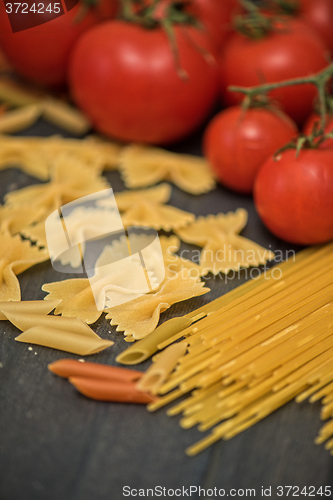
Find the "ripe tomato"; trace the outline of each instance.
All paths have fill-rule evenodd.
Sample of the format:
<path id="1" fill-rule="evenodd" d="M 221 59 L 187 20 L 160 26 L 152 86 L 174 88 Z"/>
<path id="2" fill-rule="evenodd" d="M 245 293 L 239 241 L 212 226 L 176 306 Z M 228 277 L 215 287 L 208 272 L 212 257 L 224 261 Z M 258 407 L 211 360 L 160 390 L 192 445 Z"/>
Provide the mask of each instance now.
<path id="1" fill-rule="evenodd" d="M 93 11 L 97 17 L 101 21 L 114 19 L 117 15 L 119 11 L 119 0 L 99 0 L 97 4 L 92 7 Z"/>
<path id="2" fill-rule="evenodd" d="M 312 113 L 309 117 L 304 126 L 303 131 L 305 135 L 310 135 L 313 130 L 315 124 L 316 122 L 319 126 L 320 120 L 320 116 L 316 113 Z M 333 132 L 333 116 L 328 116 L 327 118 L 327 122 L 325 128 L 325 132 L 328 133 Z M 333 139 L 328 139 L 324 141 L 323 141 L 319 148 L 325 148 L 329 147 L 333 148 Z"/>
<path id="3" fill-rule="evenodd" d="M 278 237 L 292 243 L 305 245 L 322 243 L 333 240 L 333 149 L 306 149 L 301 150 L 297 158 L 295 150 L 288 150 L 279 155 L 278 159 L 269 158 L 260 169 L 255 182 L 254 191 L 254 199 L 256 208 L 260 217 L 269 230 Z"/>
<path id="4" fill-rule="evenodd" d="M 6 11 L 5 2 L 0 2 L 0 43 L 8 59 L 17 72 L 21 75 L 36 83 L 47 86 L 59 86 L 66 82 L 69 54 L 78 37 L 85 31 L 97 23 L 105 15 L 111 15 L 110 5 L 115 6 L 115 0 L 109 0 L 109 8 L 103 7 L 104 1 L 96 10 L 90 9 L 80 22 L 76 22 L 76 17 L 81 6 L 80 3 L 70 10 L 48 22 L 13 33 Z M 25 24 L 26 14 L 20 12 L 15 15 L 20 17 Z M 29 12 L 30 19 L 37 14 Z M 45 18 L 50 15 L 44 11 Z M 114 7 L 111 12 L 115 13 Z"/>
<path id="5" fill-rule="evenodd" d="M 238 2 L 235 0 L 225 0 L 221 1 L 211 0 L 192 0 L 187 10 L 193 14 L 197 19 L 201 21 L 207 31 L 209 37 L 211 38 L 214 47 L 218 52 L 231 29 L 231 25 L 232 15 L 235 10 L 238 10 Z"/>
<path id="6" fill-rule="evenodd" d="M 222 54 L 220 62 L 220 73 L 222 94 L 227 105 L 239 104 L 242 98 L 242 94 L 227 91 L 228 85 L 233 85 L 249 87 L 265 83 L 279 82 L 291 78 L 308 76 L 321 70 L 327 65 L 323 43 L 315 33 L 300 20 L 290 18 L 283 23 L 279 30 L 271 33 L 263 38 L 254 40 L 236 32 L 228 41 Z M 283 110 L 298 123 L 302 123 L 311 111 L 313 101 L 316 94 L 315 86 L 309 85 L 300 85 L 276 90 L 270 93 L 271 97 L 277 101 L 283 106 Z"/>
<path id="7" fill-rule="evenodd" d="M 192 132 L 206 117 L 215 101 L 217 93 L 217 68 L 214 60 L 209 62 L 197 48 L 199 45 L 208 47 L 206 38 L 197 29 L 180 26 L 174 27 L 179 55 L 180 66 L 187 74 L 187 78 L 181 78 L 176 70 L 176 63 L 166 33 L 160 28 L 149 30 L 134 24 L 117 21 L 112 21 L 101 24 L 83 35 L 73 51 L 70 68 L 70 88 L 75 102 L 84 110 L 98 131 L 122 140 L 161 144 L 179 140 Z"/>
<path id="8" fill-rule="evenodd" d="M 330 51 L 331 56 L 333 56 L 333 4 L 332 0 L 301 0 L 300 5 L 300 10 L 299 14 L 303 20 L 317 32 L 321 37 Z"/>
<path id="9" fill-rule="evenodd" d="M 244 113 L 240 105 L 226 109 L 215 116 L 208 126 L 204 136 L 204 152 L 217 177 L 225 186 L 242 193 L 251 193 L 257 171 L 267 158 L 297 135 L 296 125 L 286 116 L 282 116 L 263 108 L 253 108 Z"/>

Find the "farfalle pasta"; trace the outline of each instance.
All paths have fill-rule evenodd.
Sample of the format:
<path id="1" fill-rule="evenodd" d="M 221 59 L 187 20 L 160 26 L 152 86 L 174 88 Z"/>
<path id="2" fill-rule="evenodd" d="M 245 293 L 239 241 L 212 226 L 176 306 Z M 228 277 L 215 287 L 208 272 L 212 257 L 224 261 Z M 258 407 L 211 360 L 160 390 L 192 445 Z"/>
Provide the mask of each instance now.
<path id="1" fill-rule="evenodd" d="M 73 139 L 67 139 L 56 136 L 48 138 L 32 137 L 15 137 L 0 135 L 0 170 L 14 166 L 19 168 L 28 174 L 42 180 L 48 180 L 52 174 L 53 165 L 64 155 L 70 155 L 74 161 L 99 173 L 104 169 L 113 170 L 117 168 L 118 164 L 118 159 L 121 149 L 120 145 L 108 141 L 104 141 L 96 137 L 89 137 L 83 140 Z"/>
<path id="2" fill-rule="evenodd" d="M 238 234 L 245 226 L 247 221 L 247 212 L 243 209 L 239 209 L 235 212 L 230 212 L 226 214 L 210 215 L 206 217 L 199 217 L 195 222 L 188 226 L 177 230 L 177 233 L 183 241 L 203 247 L 200 259 L 200 266 L 204 275 L 210 272 L 216 275 L 221 272 L 226 274 L 231 270 L 238 270 L 243 267 L 246 268 L 263 264 L 270 260 L 274 259 L 274 253 L 243 237 Z"/>
<path id="3" fill-rule="evenodd" d="M 49 213 L 58 208 L 74 200 L 94 192 L 109 188 L 109 186 L 106 179 L 101 177 L 94 171 L 85 166 L 70 155 L 64 154 L 55 162 L 51 177 L 51 181 L 45 184 L 34 185 L 15 191 L 9 193 L 4 197 L 7 204 L 15 206 L 30 203 L 37 207 L 42 207 Z"/>
<path id="4" fill-rule="evenodd" d="M 29 204 L 21 206 L 16 206 L 0 205 L 0 232 L 6 231 L 13 235 L 23 232 L 25 228 L 26 228 L 35 222 L 43 218 L 45 211 L 42 207 L 36 207 L 32 205 Z"/>
<path id="5" fill-rule="evenodd" d="M 111 320 L 111 325 L 117 325 L 117 331 L 122 331 L 129 341 L 143 338 L 156 328 L 160 318 L 160 314 L 167 309 L 173 304 L 197 296 L 207 293 L 209 289 L 204 287 L 204 282 L 198 282 L 197 277 L 191 277 L 188 269 L 184 270 L 165 282 L 161 289 L 154 293 L 147 294 L 133 301 L 130 308 L 125 304 L 108 309 L 106 309 L 107 314 L 106 318 Z"/>
<path id="6" fill-rule="evenodd" d="M 126 259 L 115 261 L 116 257 L 116 248 L 107 245 L 96 262 L 95 273 L 90 279 L 71 279 L 52 283 L 44 284 L 42 290 L 48 293 L 47 300 L 63 300 L 55 309 L 55 314 L 61 314 L 68 317 L 76 317 L 89 324 L 94 323 L 101 315 L 105 305 L 114 306 L 125 301 L 127 302 L 140 296 L 148 291 L 146 277 L 142 272 L 141 264 L 139 256 L 130 260 Z M 154 277 L 147 273 L 151 283 L 154 283 Z"/>
<path id="7" fill-rule="evenodd" d="M 158 230 L 170 231 L 185 226 L 194 220 L 195 216 L 191 213 L 184 211 L 172 206 L 163 205 L 169 201 L 171 194 L 171 187 L 166 184 L 162 184 L 153 188 L 146 190 L 140 190 L 126 191 L 116 194 L 116 200 L 119 210 L 123 212 L 122 219 L 125 226 L 148 226 Z"/>
<path id="8" fill-rule="evenodd" d="M 120 171 L 126 186 L 130 188 L 136 188 L 149 186 L 157 183 L 163 180 L 167 180 L 173 183 L 183 190 L 196 195 L 208 192 L 215 187 L 215 181 L 210 168 L 206 160 L 198 156 L 176 154 L 159 148 L 155 148 L 138 145 L 131 145 L 123 150 L 120 159 Z"/>
<path id="9" fill-rule="evenodd" d="M 17 301 L 21 300 L 21 292 L 19 282 L 16 276 L 36 264 L 46 261 L 49 257 L 48 252 L 31 245 L 30 241 L 22 241 L 20 235 L 12 236 L 6 231 L 0 234 L 0 301 Z"/>
<path id="10" fill-rule="evenodd" d="M 48 293 L 44 300 L 51 300 L 62 299 L 61 303 L 55 308 L 55 314 L 60 314 L 66 317 L 75 317 L 83 321 L 88 324 L 93 324 L 98 320 L 102 313 L 97 308 L 93 293 L 88 279 L 81 278 L 75 278 L 51 283 L 47 283 L 42 286 L 42 290 Z"/>

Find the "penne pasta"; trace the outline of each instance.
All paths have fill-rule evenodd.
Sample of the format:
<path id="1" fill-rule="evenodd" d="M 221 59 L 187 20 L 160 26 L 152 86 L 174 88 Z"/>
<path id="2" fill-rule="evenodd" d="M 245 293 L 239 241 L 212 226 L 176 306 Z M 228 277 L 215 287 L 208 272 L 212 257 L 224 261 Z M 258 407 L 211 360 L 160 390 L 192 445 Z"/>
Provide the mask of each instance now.
<path id="1" fill-rule="evenodd" d="M 80 377 L 74 377 L 69 379 L 69 380 L 76 389 L 84 395 L 92 399 L 103 401 L 107 401 L 127 403 L 134 403 L 147 404 L 156 400 L 156 398 L 144 392 L 138 390 L 135 383 L 125 383 L 113 380 L 104 380 Z"/>
<path id="2" fill-rule="evenodd" d="M 125 382 L 132 382 L 136 381 L 142 377 L 143 373 L 135 370 L 131 370 L 113 366 L 97 363 L 85 362 L 83 363 L 79 361 L 70 359 L 60 359 L 48 365 L 48 369 L 53 373 L 59 376 L 66 378 L 79 377 L 120 381 Z"/>
<path id="3" fill-rule="evenodd" d="M 39 345 L 83 356 L 94 354 L 114 345 L 114 342 L 102 339 L 95 334 L 92 336 L 76 333 L 62 329 L 56 329 L 51 327 L 35 326 L 28 329 L 15 338 L 16 341 Z"/>
<path id="4" fill-rule="evenodd" d="M 15 311 L 7 311 L 6 316 L 9 321 L 22 331 L 35 327 L 39 327 L 55 329 L 59 331 L 65 331 L 85 337 L 99 338 L 97 334 L 87 325 L 81 320 L 74 318 L 69 318 L 29 313 L 18 313 Z M 46 306 L 49 303 L 45 301 Z"/>
<path id="5" fill-rule="evenodd" d="M 4 302 L 0 302 L 0 320 L 8 320 L 7 313 L 32 314 L 36 314 L 47 315 L 60 304 L 61 300 L 51 300 L 47 302 L 43 300 L 39 301 L 24 301 Z"/>
<path id="6" fill-rule="evenodd" d="M 187 342 L 180 342 L 182 343 L 177 343 L 166 348 L 158 357 L 156 361 L 149 367 L 137 384 L 137 388 L 140 390 L 149 392 L 152 394 L 158 394 L 158 390 L 165 381 L 176 365 L 180 357 L 185 354 L 187 347 Z"/>

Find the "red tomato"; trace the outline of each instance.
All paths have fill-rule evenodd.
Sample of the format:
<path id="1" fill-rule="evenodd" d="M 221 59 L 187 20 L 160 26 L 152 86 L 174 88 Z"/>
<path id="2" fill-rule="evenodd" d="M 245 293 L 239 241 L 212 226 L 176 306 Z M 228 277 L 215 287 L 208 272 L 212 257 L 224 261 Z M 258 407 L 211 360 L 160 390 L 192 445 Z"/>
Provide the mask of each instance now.
<path id="1" fill-rule="evenodd" d="M 213 45 L 216 50 L 219 50 L 231 29 L 233 12 L 239 8 L 237 0 L 192 0 L 192 1 L 187 10 L 193 14 L 196 18 L 202 22 L 208 34 L 212 41 Z"/>
<path id="2" fill-rule="evenodd" d="M 227 109 L 215 116 L 208 126 L 204 136 L 204 151 L 207 158 L 221 183 L 234 190 L 243 193 L 251 193 L 257 171 L 267 158 L 297 135 L 296 125 L 286 116 L 281 116 L 263 108 L 257 108 L 249 109 L 245 114 L 240 106 L 236 106 Z"/>
<path id="3" fill-rule="evenodd" d="M 332 57 L 333 55 L 333 0 L 301 0 L 300 5 L 300 11 L 299 15 L 306 21 L 308 25 L 312 27 L 321 37 L 330 51 Z"/>
<path id="4" fill-rule="evenodd" d="M 320 123 L 320 116 L 316 113 L 312 113 L 306 122 L 304 126 L 303 131 L 305 135 L 310 135 L 312 132 L 315 124 L 316 122 L 318 127 Z M 331 117 L 327 117 L 327 122 L 325 127 L 325 131 L 326 133 L 333 132 L 333 116 L 329 116 Z M 329 147 L 333 148 L 333 139 L 326 139 L 320 146 L 320 148 L 325 148 Z"/>
<path id="5" fill-rule="evenodd" d="M 278 31 L 273 32 L 265 37 L 257 40 L 251 39 L 239 33 L 235 33 L 229 40 L 222 55 L 220 63 L 221 87 L 225 103 L 231 105 L 239 103 L 242 98 L 242 94 L 227 91 L 228 85 L 233 85 L 249 87 L 265 83 L 279 82 L 291 78 L 308 76 L 321 70 L 327 65 L 324 44 L 314 32 L 301 21 L 296 19 L 288 19 Z M 311 85 L 301 85 L 276 90 L 269 94 L 283 106 L 284 111 L 298 123 L 302 123 L 311 111 L 313 101 L 316 95 L 315 87 Z"/>
<path id="6" fill-rule="evenodd" d="M 117 15 L 119 10 L 119 0 L 99 0 L 97 4 L 92 7 L 93 11 L 95 14 L 101 21 L 114 19 Z"/>
<path id="7" fill-rule="evenodd" d="M 19 74 L 38 84 L 49 86 L 59 86 L 66 82 L 69 55 L 73 46 L 80 35 L 98 22 L 98 16 L 103 16 L 103 2 L 96 13 L 91 9 L 80 22 L 76 22 L 76 17 L 81 6 L 80 4 L 49 22 L 13 33 L 6 13 L 5 2 L 0 2 L 0 42 L 7 57 Z M 115 0 L 110 0 L 110 4 L 115 5 Z M 24 13 L 16 15 L 23 17 Z M 43 16 L 50 15 L 44 12 Z M 30 17 L 35 14 L 29 13 Z M 107 13 L 110 14 L 110 8 Z"/>
<path id="8" fill-rule="evenodd" d="M 333 149 L 306 149 L 301 150 L 297 158 L 295 150 L 288 150 L 279 155 L 278 159 L 269 158 L 260 169 L 255 182 L 254 191 L 254 197 L 255 205 L 260 217 L 269 230 L 278 237 L 292 243 L 304 245 L 324 243 L 333 239 Z"/>
<path id="9" fill-rule="evenodd" d="M 217 69 L 215 61 L 207 61 L 196 45 L 206 44 L 207 48 L 207 41 L 198 30 L 176 25 L 175 30 L 180 66 L 189 75 L 185 79 L 180 77 L 176 70 L 176 63 L 166 33 L 160 28 L 148 30 L 136 25 L 119 21 L 113 21 L 99 25 L 82 36 L 74 49 L 70 67 L 70 86 L 74 100 L 86 113 L 100 132 L 122 140 L 161 144 L 179 140 L 188 135 L 205 119 L 216 99 L 217 91 Z"/>

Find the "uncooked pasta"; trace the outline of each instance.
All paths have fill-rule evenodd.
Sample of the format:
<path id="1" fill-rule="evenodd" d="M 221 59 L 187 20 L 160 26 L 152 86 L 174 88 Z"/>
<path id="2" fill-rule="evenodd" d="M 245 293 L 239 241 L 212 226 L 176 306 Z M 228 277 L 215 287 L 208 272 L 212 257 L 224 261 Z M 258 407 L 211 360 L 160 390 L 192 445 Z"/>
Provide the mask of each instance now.
<path id="1" fill-rule="evenodd" d="M 255 281 L 247 283 L 187 316 L 183 320 L 199 313 L 206 313 L 205 317 L 158 344 L 160 349 L 177 339 L 185 336 L 189 351 L 179 361 L 175 369 L 159 392 L 163 397 L 148 406 L 153 411 L 175 400 L 181 395 L 188 394 L 188 398 L 168 409 L 168 415 L 183 414 L 180 424 L 184 429 L 197 425 L 200 431 L 212 430 L 209 434 L 186 451 L 190 455 L 194 455 L 221 439 L 229 439 L 256 423 L 293 398 L 299 401 L 309 398 L 311 402 L 322 399 L 323 407 L 321 416 L 324 420 L 333 418 L 333 259 L 333 243 L 320 248 L 308 249 L 296 255 L 295 261 L 290 261 L 279 265 L 279 275 L 274 270 Z M 321 443 L 327 441 L 326 448 L 333 452 L 333 423 L 331 419 L 321 430 L 316 442 Z"/>

